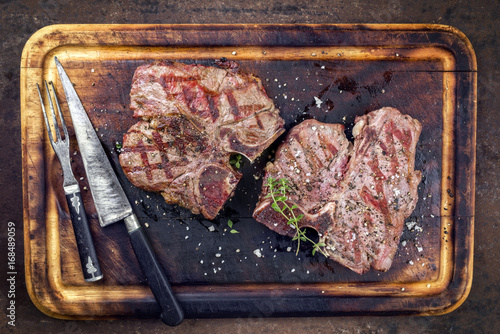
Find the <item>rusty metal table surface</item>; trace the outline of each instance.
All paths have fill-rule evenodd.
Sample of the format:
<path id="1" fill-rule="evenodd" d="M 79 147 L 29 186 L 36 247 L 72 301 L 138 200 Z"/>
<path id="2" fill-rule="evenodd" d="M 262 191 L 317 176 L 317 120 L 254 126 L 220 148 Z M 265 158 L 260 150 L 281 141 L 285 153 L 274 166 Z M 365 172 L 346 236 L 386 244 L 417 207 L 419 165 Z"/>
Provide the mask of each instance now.
<path id="1" fill-rule="evenodd" d="M 294 0 L 274 1 L 172 1 L 113 0 L 105 2 L 95 1 L 69 1 L 55 0 L 25 1 L 2 0 L 0 4 L 0 107 L 0 186 L 0 309 L 0 333 L 46 332 L 51 333 L 117 332 L 125 333 L 345 333 L 494 333 L 500 330 L 500 307 L 497 302 L 500 297 L 500 274 L 498 230 L 500 202 L 496 190 L 499 186 L 500 166 L 499 156 L 500 148 L 500 114 L 498 110 L 499 73 L 498 64 L 500 49 L 496 32 L 500 15 L 500 4 L 497 0 L 445 1 L 420 0 L 406 3 L 399 0 L 369 1 L 364 0 L 340 1 L 315 0 L 306 2 Z M 187 319 L 179 327 L 169 328 L 156 319 L 130 319 L 98 321 L 73 321 L 50 318 L 38 310 L 29 299 L 25 284 L 23 257 L 23 212 L 21 179 L 20 68 L 21 53 L 24 45 L 31 35 L 44 26 L 61 23 L 331 23 L 429 23 L 450 25 L 462 31 L 470 40 L 476 53 L 478 66 L 477 143 L 474 267 L 472 289 L 467 299 L 457 310 L 445 315 L 429 317 L 365 317 L 329 317 L 273 318 L 257 313 L 250 318 L 227 319 Z M 8 222 L 15 224 L 16 239 L 15 272 L 15 297 L 8 279 L 12 270 L 8 268 Z M 8 307 L 15 300 L 15 326 L 9 325 Z"/>

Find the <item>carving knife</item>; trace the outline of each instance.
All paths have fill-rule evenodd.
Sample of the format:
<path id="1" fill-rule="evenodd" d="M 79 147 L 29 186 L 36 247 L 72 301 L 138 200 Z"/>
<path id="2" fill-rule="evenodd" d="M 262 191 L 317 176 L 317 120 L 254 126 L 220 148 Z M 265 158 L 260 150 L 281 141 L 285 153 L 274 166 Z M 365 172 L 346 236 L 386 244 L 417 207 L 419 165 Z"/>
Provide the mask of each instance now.
<path id="1" fill-rule="evenodd" d="M 137 259 L 153 293 L 162 310 L 160 317 L 162 321 L 168 325 L 174 326 L 180 324 L 184 317 L 183 311 L 172 290 L 165 273 L 159 262 L 144 230 L 140 224 L 106 155 L 93 126 L 70 80 L 58 59 L 55 57 L 56 66 L 66 97 L 67 102 L 77 139 L 92 195 L 101 227 L 123 220 L 126 226 Z"/>

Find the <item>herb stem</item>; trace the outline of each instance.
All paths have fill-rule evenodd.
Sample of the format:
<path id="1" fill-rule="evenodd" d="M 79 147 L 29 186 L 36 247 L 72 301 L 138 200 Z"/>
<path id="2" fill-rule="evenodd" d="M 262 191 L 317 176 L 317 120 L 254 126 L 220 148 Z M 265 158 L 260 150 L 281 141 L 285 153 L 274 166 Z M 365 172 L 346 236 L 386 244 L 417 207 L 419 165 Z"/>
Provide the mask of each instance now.
<path id="1" fill-rule="evenodd" d="M 269 193 L 268 197 L 271 197 L 275 211 L 279 212 L 287 220 L 287 224 L 295 229 L 296 233 L 292 240 L 297 240 L 297 246 L 296 255 L 298 255 L 301 241 L 306 241 L 310 242 L 314 245 L 313 254 L 317 251 L 320 251 L 324 256 L 329 257 L 321 248 L 325 243 L 316 243 L 305 235 L 305 230 L 300 229 L 298 223 L 303 216 L 303 214 L 296 216 L 294 210 L 298 206 L 294 205 L 291 207 L 285 202 L 288 200 L 286 190 L 291 188 L 287 185 L 288 181 L 284 178 L 282 178 L 278 181 L 271 177 L 267 181 L 267 185 L 269 188 Z M 278 202 L 284 203 L 282 207 L 279 206 Z M 285 210 L 289 212 L 290 216 L 285 213 Z M 275 186 L 279 186 L 277 192 Z M 281 196 L 276 197 L 276 193 Z"/>

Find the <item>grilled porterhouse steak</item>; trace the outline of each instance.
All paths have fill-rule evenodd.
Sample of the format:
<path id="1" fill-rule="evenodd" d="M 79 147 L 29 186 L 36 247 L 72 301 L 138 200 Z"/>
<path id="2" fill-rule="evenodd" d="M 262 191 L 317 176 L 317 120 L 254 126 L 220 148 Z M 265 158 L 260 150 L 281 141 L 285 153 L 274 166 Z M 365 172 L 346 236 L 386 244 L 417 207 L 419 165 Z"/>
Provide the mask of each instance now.
<path id="1" fill-rule="evenodd" d="M 315 228 L 318 232 L 320 241 L 327 245 L 324 249 L 330 258 L 360 274 L 367 272 L 371 267 L 384 272 L 390 268 L 399 243 L 405 219 L 411 215 L 418 201 L 417 188 L 421 180 L 421 172 L 414 170 L 416 145 L 421 131 L 420 123 L 409 116 L 401 114 L 397 109 L 386 107 L 356 118 L 353 130 L 354 141 L 353 145 L 345 138 L 343 125 L 321 123 L 315 120 L 307 120 L 293 128 L 276 152 L 275 161 L 267 164 L 263 188 L 254 215 L 255 219 L 282 235 L 294 235 L 294 231 L 280 215 L 271 208 L 271 201 L 267 196 L 266 178 L 272 177 L 277 179 L 285 177 L 290 181 L 293 191 L 288 197 L 289 205 L 297 204 L 297 214 L 305 214 L 298 226 Z"/>
<path id="2" fill-rule="evenodd" d="M 242 175 L 229 164 L 230 155 L 239 153 L 254 161 L 283 131 L 284 123 L 272 101 L 267 95 L 259 78 L 251 74 L 241 72 L 235 62 L 218 61 L 219 68 L 173 62 L 156 62 L 138 67 L 135 72 L 130 95 L 133 116 L 142 119 L 130 128 L 124 136 L 120 163 L 129 180 L 137 187 L 162 194 L 166 202 L 179 205 L 189 209 L 196 214 L 200 213 L 213 220 L 233 192 Z"/>

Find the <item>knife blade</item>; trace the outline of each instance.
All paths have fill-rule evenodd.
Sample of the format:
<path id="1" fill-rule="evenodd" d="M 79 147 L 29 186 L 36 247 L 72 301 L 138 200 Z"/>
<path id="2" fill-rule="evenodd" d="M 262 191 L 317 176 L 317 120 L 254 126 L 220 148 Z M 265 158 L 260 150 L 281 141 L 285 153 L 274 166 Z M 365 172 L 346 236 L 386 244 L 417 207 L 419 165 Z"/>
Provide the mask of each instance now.
<path id="1" fill-rule="evenodd" d="M 180 324 L 184 317 L 183 311 L 172 289 L 165 273 L 152 247 L 146 234 L 134 212 L 124 191 L 104 151 L 103 147 L 72 83 L 58 59 L 54 57 L 58 73 L 63 87 L 74 128 L 95 206 L 99 219 L 100 225 L 104 227 L 110 224 L 123 220 L 125 224 L 135 253 L 142 270 L 154 295 L 162 310 L 160 317 L 165 324 L 173 326 Z"/>

